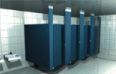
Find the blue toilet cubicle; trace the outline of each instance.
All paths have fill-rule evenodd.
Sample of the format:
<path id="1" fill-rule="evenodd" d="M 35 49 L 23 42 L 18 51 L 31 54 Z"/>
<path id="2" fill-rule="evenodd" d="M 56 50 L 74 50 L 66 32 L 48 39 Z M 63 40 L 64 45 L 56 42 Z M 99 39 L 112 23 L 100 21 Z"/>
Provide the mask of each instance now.
<path id="1" fill-rule="evenodd" d="M 63 64 L 67 64 L 66 65 L 74 63 L 77 59 L 77 31 L 76 33 L 77 29 L 76 25 L 71 24 L 71 8 L 69 7 L 68 6 L 65 10 L 65 16 L 64 21 L 65 19 L 64 23 L 65 21 L 64 27 L 65 25 L 64 33 L 65 31 L 65 37 L 64 35 L 65 39 L 64 42 L 65 46 L 64 51 L 65 49 L 64 54 L 65 55 L 64 58 L 65 56 L 64 61 L 65 63 Z"/>
<path id="2" fill-rule="evenodd" d="M 96 19 L 94 14 L 91 14 L 90 19 L 89 33 L 89 49 L 88 53 L 90 56 L 95 55 L 99 53 L 99 49 L 100 45 L 99 47 L 100 41 L 100 18 L 98 17 L 96 17 Z"/>
<path id="3" fill-rule="evenodd" d="M 81 10 L 80 13 L 79 24 L 79 28 L 78 26 L 79 30 L 79 34 L 78 39 L 79 37 L 78 48 L 78 59 L 81 60 L 82 60 L 86 59 L 87 55 L 87 29 L 84 16 L 85 12 Z"/>
<path id="4" fill-rule="evenodd" d="M 48 24 L 39 24 L 33 25 L 34 24 L 26 25 L 25 26 L 25 38 L 26 56 L 26 60 L 31 62 L 37 65 L 41 68 L 45 70 L 54 70 L 60 68 L 60 66 L 72 64 L 77 61 L 79 60 L 83 60 L 87 58 L 89 54 L 90 55 L 93 55 L 98 53 L 99 51 L 100 27 L 100 22 L 99 23 L 95 25 L 95 21 L 94 16 L 91 16 L 90 19 L 90 25 L 86 25 L 85 20 L 85 13 L 82 9 L 80 12 L 79 23 L 78 25 L 74 24 L 71 24 L 71 9 L 72 8 L 68 7 L 65 9 L 64 24 L 65 25 L 57 24 L 53 24 L 53 6 L 49 6 L 48 9 Z M 100 21 L 100 17 L 99 19 L 98 17 L 98 21 Z"/>

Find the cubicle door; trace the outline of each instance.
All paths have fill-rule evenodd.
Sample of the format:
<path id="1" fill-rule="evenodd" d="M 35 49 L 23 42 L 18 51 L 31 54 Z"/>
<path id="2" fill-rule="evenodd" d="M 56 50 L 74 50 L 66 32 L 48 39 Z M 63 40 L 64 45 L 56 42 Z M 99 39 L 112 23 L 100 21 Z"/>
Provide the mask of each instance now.
<path id="1" fill-rule="evenodd" d="M 100 32 L 101 22 L 101 18 L 99 17 L 96 18 L 95 28 L 95 32 L 96 34 L 95 39 L 95 43 L 96 45 L 95 44 L 96 54 L 100 53 L 99 52 L 100 46 Z"/>
<path id="2" fill-rule="evenodd" d="M 79 44 L 80 42 L 79 53 L 79 59 L 82 60 L 86 58 L 87 54 L 85 53 L 87 53 L 86 46 L 86 27 L 85 23 L 84 16 L 82 13 L 80 16 L 80 39 Z"/>
<path id="3" fill-rule="evenodd" d="M 77 46 L 78 48 L 77 43 L 77 25 L 71 25 L 71 56 L 72 62 L 75 62 L 77 59 Z"/>
<path id="4" fill-rule="evenodd" d="M 62 35 L 62 25 L 58 24 L 54 24 L 53 33 L 53 57 L 54 61 L 53 59 L 54 63 L 53 62 L 54 67 L 62 66 L 60 65 L 64 64 L 62 62 L 62 55 L 63 57 L 62 52 L 63 54 L 62 49 L 63 51 L 62 44 L 63 44 L 62 41 L 63 36 Z"/>

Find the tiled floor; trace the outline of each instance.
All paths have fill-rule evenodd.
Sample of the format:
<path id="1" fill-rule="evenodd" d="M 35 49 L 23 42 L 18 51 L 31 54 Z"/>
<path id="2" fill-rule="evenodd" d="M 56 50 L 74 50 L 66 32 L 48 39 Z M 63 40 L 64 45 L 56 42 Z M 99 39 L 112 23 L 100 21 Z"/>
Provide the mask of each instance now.
<path id="1" fill-rule="evenodd" d="M 112 61 L 96 58 L 90 58 L 85 61 L 78 62 L 73 66 L 66 67 L 57 73 L 52 73 L 55 74 L 116 74 L 116 61 Z M 49 73 L 44 73 L 40 71 L 30 67 L 29 67 L 27 68 L 26 68 L 19 70 L 7 73 L 3 73 L 6 74 L 47 74 Z"/>

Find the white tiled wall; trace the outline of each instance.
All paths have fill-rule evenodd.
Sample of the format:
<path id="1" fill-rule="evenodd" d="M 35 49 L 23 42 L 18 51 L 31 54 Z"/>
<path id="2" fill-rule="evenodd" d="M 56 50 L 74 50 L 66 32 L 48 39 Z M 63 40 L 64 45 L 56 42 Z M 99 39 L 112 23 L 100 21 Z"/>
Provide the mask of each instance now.
<path id="1" fill-rule="evenodd" d="M 23 60 L 23 66 L 26 66 L 27 65 L 25 61 L 25 57 L 23 56 L 25 56 L 25 52 L 24 39 L 24 13 L 21 11 L 12 10 L 4 9 L 0 9 L 0 18 L 1 16 L 0 23 L 0 30 L 1 34 L 0 32 L 1 37 L 0 35 L 1 43 L 1 50 L 2 52 L 0 54 L 2 55 L 6 54 L 10 52 L 12 52 L 21 56 Z"/>
<path id="2" fill-rule="evenodd" d="M 48 23 L 48 17 L 47 16 L 49 15 L 40 13 L 30 12 L 24 12 L 25 22 L 25 24 L 43 24 Z M 53 15 L 53 23 L 56 24 L 62 24 L 60 25 L 64 24 L 64 16 L 58 15 Z M 71 19 L 71 23 L 74 24 L 78 24 L 79 21 L 76 17 L 72 17 Z"/>
<path id="3" fill-rule="evenodd" d="M 64 17 L 63 16 L 55 15 L 53 16 L 54 20 L 53 23 L 56 24 L 62 24 L 60 25 L 64 24 Z"/>
<path id="4" fill-rule="evenodd" d="M 41 24 L 49 22 L 47 20 L 47 14 L 38 13 L 30 12 L 24 12 L 24 16 L 25 24 Z"/>
<path id="5" fill-rule="evenodd" d="M 25 44 L 24 39 L 24 12 L 20 11 L 6 9 L 2 9 L 1 7 L 0 12 L 0 55 L 1 55 L 0 57 L 3 57 L 3 55 L 8 53 L 10 52 L 14 52 L 12 53 L 17 54 L 21 56 L 22 58 L 22 66 L 19 67 L 23 67 L 28 66 L 27 62 L 25 60 L 25 49 L 24 42 Z M 5 64 L 4 65 L 4 69 L 6 69 L 2 72 L 10 71 L 9 70 L 6 66 L 5 68 Z M 16 69 L 19 68 L 18 66 Z"/>
<path id="6" fill-rule="evenodd" d="M 107 59 L 116 60 L 116 15 L 108 15 L 104 16 L 101 16 L 101 33 L 100 48 L 100 55 L 99 53 L 98 57 Z"/>

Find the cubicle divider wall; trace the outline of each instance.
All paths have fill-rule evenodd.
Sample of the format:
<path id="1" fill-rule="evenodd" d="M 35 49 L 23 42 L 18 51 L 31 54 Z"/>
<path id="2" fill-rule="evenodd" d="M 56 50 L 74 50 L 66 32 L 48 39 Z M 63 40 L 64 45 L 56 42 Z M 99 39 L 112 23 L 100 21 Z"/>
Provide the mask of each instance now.
<path id="1" fill-rule="evenodd" d="M 75 63 L 78 59 L 77 60 L 77 55 L 78 53 L 77 54 L 78 50 L 78 45 L 77 47 L 78 39 L 78 27 L 77 29 L 78 25 L 76 24 L 72 24 L 71 27 L 71 55 L 72 63 Z"/>
<path id="2" fill-rule="evenodd" d="M 99 17 L 95 17 L 95 15 L 93 14 L 91 14 L 90 19 L 90 25 L 89 32 L 90 30 L 89 34 L 90 33 L 89 41 L 90 41 L 89 45 L 90 43 L 89 48 L 90 46 L 89 51 L 89 55 L 96 55 L 99 51 L 99 49 L 100 45 L 99 47 L 100 41 L 100 18 Z"/>
<path id="3" fill-rule="evenodd" d="M 100 51 L 99 52 L 100 48 L 100 38 L 101 26 L 101 18 L 100 17 L 96 17 L 95 20 L 96 20 L 95 23 L 95 35 L 96 33 L 95 42 L 95 47 L 96 51 L 95 55 L 97 55 Z"/>
<path id="4" fill-rule="evenodd" d="M 65 57 L 65 63 L 66 65 L 74 63 L 77 59 L 77 40 L 76 42 L 77 38 L 77 25 L 75 25 L 71 24 L 71 8 L 67 7 L 65 10 L 65 53 L 64 51 Z"/>
<path id="5" fill-rule="evenodd" d="M 64 28 L 62 28 L 63 26 L 59 24 L 54 24 L 53 26 L 53 7 L 51 6 L 49 7 L 48 20 L 48 24 L 43 24 L 29 25 L 25 25 L 25 39 L 26 53 L 26 57 L 27 61 L 29 61 L 39 66 L 40 67 L 42 68 L 40 69 L 49 70 L 54 70 L 58 68 L 62 65 L 62 34 L 63 36 L 62 32 L 63 34 L 62 29 Z"/>
<path id="6" fill-rule="evenodd" d="M 90 48 L 89 53 L 90 55 L 94 55 L 96 53 L 95 44 L 95 36 L 96 38 L 95 34 L 96 36 L 95 31 L 95 19 L 94 14 L 91 14 L 90 19 Z"/>
<path id="7" fill-rule="evenodd" d="M 80 24 L 80 29 L 79 33 L 80 31 L 79 35 L 80 33 L 79 38 L 79 45 L 78 58 L 80 60 L 84 60 L 87 56 L 87 47 L 86 49 L 87 45 L 86 43 L 87 41 L 86 32 L 87 34 L 86 29 L 85 19 L 84 16 L 85 13 L 82 9 L 80 12 L 80 19 L 79 24 L 80 22 L 79 26 Z"/>
<path id="8" fill-rule="evenodd" d="M 68 6 L 65 10 L 65 15 L 64 19 L 65 25 L 65 54 L 64 52 L 65 56 L 65 64 L 71 64 L 72 63 L 71 54 L 71 8 L 69 7 Z"/>
<path id="9" fill-rule="evenodd" d="M 90 54 L 90 25 L 86 25 L 87 33 L 87 56 L 91 55 Z"/>
<path id="10" fill-rule="evenodd" d="M 89 45 L 90 47 L 89 39 L 90 35 L 89 37 L 90 33 L 89 30 L 90 26 L 89 25 L 85 25 L 85 51 L 86 49 L 85 53 L 85 57 L 86 59 L 89 55 L 88 50 L 89 52 Z"/>
<path id="11" fill-rule="evenodd" d="M 27 61 L 29 61 L 33 63 L 38 65 L 39 66 L 43 69 L 50 70 L 54 69 L 62 65 L 62 26 L 58 24 L 59 25 L 55 24 L 53 27 L 53 35 L 54 33 L 53 38 L 54 42 L 53 43 L 53 51 L 52 49 L 53 53 L 52 51 L 53 56 L 52 57 L 54 58 L 50 59 L 51 58 L 50 55 L 51 54 L 50 50 L 50 46 L 49 41 L 50 43 L 49 37 L 50 33 L 49 35 L 49 29 L 50 29 L 48 24 L 39 24 L 37 25 L 25 25 L 25 40 L 26 44 L 25 42 L 26 46 L 26 57 Z M 53 65 L 52 67 L 54 68 L 50 69 L 50 63 L 51 59 L 53 61 Z"/>

